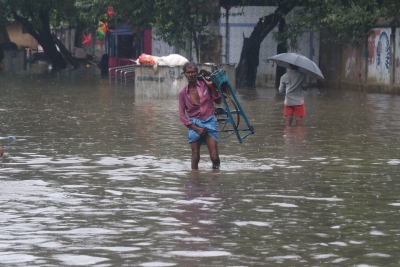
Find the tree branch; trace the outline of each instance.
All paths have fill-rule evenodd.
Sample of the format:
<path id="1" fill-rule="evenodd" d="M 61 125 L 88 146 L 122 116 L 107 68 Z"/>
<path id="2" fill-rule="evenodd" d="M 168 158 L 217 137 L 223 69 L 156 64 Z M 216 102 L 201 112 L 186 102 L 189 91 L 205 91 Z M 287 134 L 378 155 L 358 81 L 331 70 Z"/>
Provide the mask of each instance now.
<path id="1" fill-rule="evenodd" d="M 34 28 L 31 22 L 29 22 L 29 20 L 23 17 L 19 16 L 16 12 L 17 11 L 12 11 L 13 17 L 16 21 L 20 22 L 35 39 L 40 43 L 41 41 L 41 39 L 39 35 Z"/>

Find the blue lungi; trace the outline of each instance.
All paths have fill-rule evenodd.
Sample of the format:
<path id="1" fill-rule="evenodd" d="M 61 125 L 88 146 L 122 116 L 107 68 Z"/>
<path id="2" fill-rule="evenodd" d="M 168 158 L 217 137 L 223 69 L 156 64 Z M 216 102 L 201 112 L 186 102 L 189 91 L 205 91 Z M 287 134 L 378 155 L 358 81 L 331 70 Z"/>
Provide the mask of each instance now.
<path id="1" fill-rule="evenodd" d="M 199 127 L 203 128 L 207 131 L 207 135 L 211 136 L 214 140 L 218 142 L 218 126 L 216 117 L 213 115 L 203 120 L 202 120 L 195 118 L 190 118 L 193 124 Z M 191 143 L 201 138 L 201 144 L 204 145 L 206 144 L 206 135 L 204 136 L 199 135 L 197 132 L 191 129 L 188 129 L 188 142 Z"/>

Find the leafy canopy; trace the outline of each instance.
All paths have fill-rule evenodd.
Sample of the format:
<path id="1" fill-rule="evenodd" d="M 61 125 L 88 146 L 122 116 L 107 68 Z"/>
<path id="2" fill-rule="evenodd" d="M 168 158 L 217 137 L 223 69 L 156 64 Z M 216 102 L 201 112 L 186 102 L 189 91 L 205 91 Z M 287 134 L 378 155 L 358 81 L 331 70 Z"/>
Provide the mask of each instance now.
<path id="1" fill-rule="evenodd" d="M 32 23 L 35 29 L 40 29 L 46 27 L 55 26 L 59 26 L 65 24 L 73 24 L 77 17 L 77 11 L 74 5 L 74 1 L 54 0 L 37 0 L 33 1 L 27 0 L 0 0 L 0 21 L 5 22 L 13 19 L 13 15 L 14 13 L 21 17 L 25 18 Z M 43 25 L 43 22 L 38 19 L 41 14 L 49 14 L 49 25 Z"/>
<path id="2" fill-rule="evenodd" d="M 154 20 L 150 25 L 154 27 L 157 35 L 170 45 L 177 45 L 181 48 L 185 48 L 187 40 L 188 41 L 194 40 L 198 34 L 204 34 L 208 35 L 211 34 L 207 27 L 209 23 L 216 22 L 220 15 L 218 1 L 206 0 L 189 0 L 185 1 L 177 0 L 171 0 L 165 1 L 159 0 L 155 2 L 155 11 L 156 9 Z"/>
<path id="3" fill-rule="evenodd" d="M 318 31 L 327 30 L 332 32 L 335 38 L 327 41 L 332 41 L 343 44 L 352 41 L 356 43 L 358 38 L 367 35 L 370 30 L 379 18 L 387 18 L 385 19 L 400 17 L 400 0 L 309 0 L 303 2 L 303 7 L 298 9 L 294 12 L 294 16 L 290 15 L 286 16 L 287 24 L 285 32 L 273 34 L 280 42 L 285 42 L 289 40 L 290 46 L 296 48 L 298 39 L 302 34 L 311 30 Z"/>
<path id="4" fill-rule="evenodd" d="M 136 29 L 142 29 L 148 27 L 152 27 L 157 35 L 164 41 L 172 46 L 176 46 L 185 50 L 187 41 L 193 41 L 196 43 L 200 34 L 212 35 L 207 26 L 218 19 L 220 15 L 219 1 L 213 0 L 135 0 L 75 0 L 75 6 L 79 11 L 79 19 L 87 23 L 87 25 L 97 25 L 97 21 L 100 19 L 104 21 L 107 20 L 106 13 L 107 8 L 112 6 L 116 16 L 110 23 L 110 27 L 118 26 L 123 23 L 127 24 Z"/>

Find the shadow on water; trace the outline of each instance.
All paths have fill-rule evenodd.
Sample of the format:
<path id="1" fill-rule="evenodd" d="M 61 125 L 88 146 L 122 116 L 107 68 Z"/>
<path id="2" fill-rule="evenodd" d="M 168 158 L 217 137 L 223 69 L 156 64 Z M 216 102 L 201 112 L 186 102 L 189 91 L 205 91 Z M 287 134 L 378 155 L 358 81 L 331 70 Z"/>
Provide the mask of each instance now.
<path id="1" fill-rule="evenodd" d="M 203 146 L 199 172 L 190 170 L 190 149 L 186 137 L 187 132 L 177 117 L 177 100 L 143 99 L 136 97 L 133 84 L 111 84 L 100 76 L 100 70 L 93 67 L 50 74 L 45 67 L 33 66 L 27 72 L 12 74 L 0 73 L 1 127 L 0 142 L 6 153 L 0 160 L 0 210 L 1 242 L 0 264 L 6 266 L 345 266 L 398 266 L 400 255 L 398 247 L 399 223 L 398 173 L 400 162 L 398 144 L 400 140 L 400 97 L 343 90 L 309 89 L 305 96 L 307 115 L 304 120 L 304 127 L 284 127 L 283 96 L 277 93 L 275 88 L 258 88 L 252 91 L 237 89 L 237 94 L 255 132 L 240 145 L 234 137 L 220 141 L 221 171 L 212 171 L 207 151 Z"/>

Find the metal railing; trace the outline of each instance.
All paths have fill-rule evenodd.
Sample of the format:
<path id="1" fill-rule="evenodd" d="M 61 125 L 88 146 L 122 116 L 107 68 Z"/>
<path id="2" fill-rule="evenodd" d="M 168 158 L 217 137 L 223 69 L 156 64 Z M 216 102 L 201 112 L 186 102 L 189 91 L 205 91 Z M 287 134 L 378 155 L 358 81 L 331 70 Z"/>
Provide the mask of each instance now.
<path id="1" fill-rule="evenodd" d="M 123 71 L 122 70 L 121 77 L 121 84 L 122 82 L 122 75 L 123 75 L 125 83 L 125 85 L 127 81 L 134 80 L 135 76 L 135 68 L 131 69 L 127 69 Z"/>
<path id="2" fill-rule="evenodd" d="M 108 72 L 109 79 L 109 83 L 111 83 L 114 77 L 115 83 L 118 83 L 118 78 L 120 78 L 120 82 L 122 83 L 124 77 L 126 83 L 127 80 L 131 80 L 134 79 L 135 65 L 136 64 L 131 64 L 133 65 L 128 65 L 110 68 L 109 69 L 109 74 Z"/>

